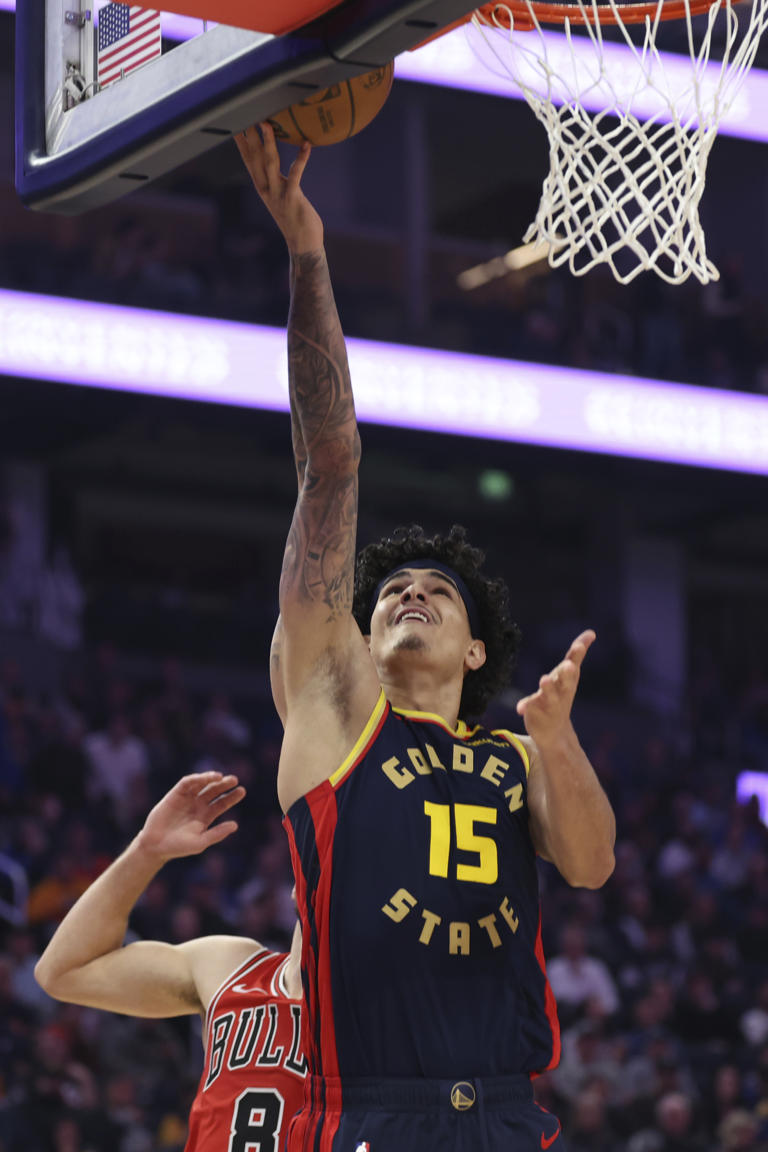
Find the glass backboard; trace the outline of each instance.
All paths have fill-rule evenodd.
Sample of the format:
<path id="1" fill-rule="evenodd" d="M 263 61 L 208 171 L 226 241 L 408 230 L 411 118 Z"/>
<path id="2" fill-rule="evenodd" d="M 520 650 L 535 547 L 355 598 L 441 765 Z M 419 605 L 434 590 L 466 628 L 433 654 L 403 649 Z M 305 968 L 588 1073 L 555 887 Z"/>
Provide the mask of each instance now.
<path id="1" fill-rule="evenodd" d="M 115 199 L 173 169 L 258 120 L 266 118 L 318 89 L 380 66 L 466 15 L 468 0 L 350 0 L 283 35 L 216 25 L 173 47 L 163 40 L 163 54 L 100 90 L 94 64 L 99 20 L 105 4 L 83 0 L 25 0 L 16 11 L 16 188 L 27 207 L 76 214 Z M 309 0 L 321 13 L 328 0 Z"/>

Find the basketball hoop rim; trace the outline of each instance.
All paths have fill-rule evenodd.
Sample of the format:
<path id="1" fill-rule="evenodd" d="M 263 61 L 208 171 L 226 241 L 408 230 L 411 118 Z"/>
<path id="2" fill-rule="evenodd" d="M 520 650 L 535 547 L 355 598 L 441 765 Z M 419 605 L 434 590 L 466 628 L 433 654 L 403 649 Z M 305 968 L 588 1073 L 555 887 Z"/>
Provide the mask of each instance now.
<path id="1" fill-rule="evenodd" d="M 502 0 L 481 6 L 475 11 L 484 22 L 493 26 L 510 28 L 509 13 L 514 17 L 514 30 L 532 30 L 537 24 L 563 25 L 567 20 L 574 25 L 599 24 L 605 26 L 617 26 L 621 21 L 626 25 L 644 23 L 646 19 L 666 21 L 679 20 L 708 12 L 715 4 L 725 7 L 727 0 L 641 0 L 637 3 L 617 3 L 613 6 L 604 0 L 595 3 L 585 0 L 583 6 L 575 3 L 557 3 L 546 0 Z"/>

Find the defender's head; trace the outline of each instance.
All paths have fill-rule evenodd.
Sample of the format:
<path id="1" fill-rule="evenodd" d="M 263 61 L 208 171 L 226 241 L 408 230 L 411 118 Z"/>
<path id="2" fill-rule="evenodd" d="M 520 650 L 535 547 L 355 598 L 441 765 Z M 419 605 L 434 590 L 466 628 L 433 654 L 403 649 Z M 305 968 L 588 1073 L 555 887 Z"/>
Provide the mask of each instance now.
<path id="1" fill-rule="evenodd" d="M 461 667 L 464 679 L 459 712 L 460 719 L 481 716 L 491 699 L 507 685 L 519 645 L 520 631 L 510 618 L 507 587 L 503 580 L 486 578 L 480 570 L 485 555 L 467 542 L 464 528 L 455 524 L 447 535 L 426 536 L 421 527 L 413 525 L 362 549 L 357 559 L 353 613 L 364 635 L 371 636 L 371 652 L 377 664 L 397 652 L 417 651 L 448 667 Z"/>

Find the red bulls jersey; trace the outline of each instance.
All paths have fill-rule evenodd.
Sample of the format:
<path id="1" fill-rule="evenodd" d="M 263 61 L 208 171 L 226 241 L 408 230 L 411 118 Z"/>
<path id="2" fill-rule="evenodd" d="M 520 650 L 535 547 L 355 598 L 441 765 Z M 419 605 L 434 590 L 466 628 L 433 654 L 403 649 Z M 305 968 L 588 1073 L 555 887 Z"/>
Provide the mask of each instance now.
<path id="1" fill-rule="evenodd" d="M 260 950 L 231 974 L 212 998 L 205 1019 L 205 1064 L 189 1119 L 189 1135 L 185 1152 L 284 1152 L 290 1119 L 302 1104 L 307 1066 L 301 1050 L 301 1002 L 288 997 L 283 980 L 288 955 Z"/>
<path id="2" fill-rule="evenodd" d="M 306 1009 L 304 1048 L 311 1074 L 327 1077 L 476 1077 L 538 1072 L 558 1063 L 560 1046 L 554 999 L 547 981 L 541 943 L 538 880 L 527 807 L 528 757 L 524 744 L 515 735 L 459 725 L 453 732 L 439 716 L 391 708 L 382 693 L 365 729 L 349 756 L 334 774 L 291 806 L 285 821 L 291 845 L 303 933 L 302 963 Z"/>

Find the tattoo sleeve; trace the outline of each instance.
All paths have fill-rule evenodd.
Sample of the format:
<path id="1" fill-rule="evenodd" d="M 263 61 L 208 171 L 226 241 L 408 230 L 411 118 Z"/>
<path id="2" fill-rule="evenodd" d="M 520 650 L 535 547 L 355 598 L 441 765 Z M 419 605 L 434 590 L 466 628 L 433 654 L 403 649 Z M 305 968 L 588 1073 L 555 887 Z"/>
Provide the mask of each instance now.
<path id="1" fill-rule="evenodd" d="M 284 556 L 281 580 L 281 600 L 286 597 L 325 604 L 329 622 L 350 609 L 352 598 L 357 510 L 357 471 L 360 449 L 345 343 L 336 308 L 325 255 L 322 250 L 291 257 L 291 304 L 288 326 L 289 384 L 293 446 L 299 484 L 299 498 Z"/>

